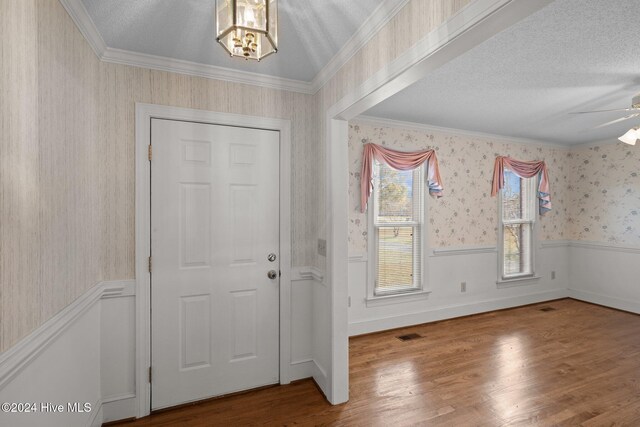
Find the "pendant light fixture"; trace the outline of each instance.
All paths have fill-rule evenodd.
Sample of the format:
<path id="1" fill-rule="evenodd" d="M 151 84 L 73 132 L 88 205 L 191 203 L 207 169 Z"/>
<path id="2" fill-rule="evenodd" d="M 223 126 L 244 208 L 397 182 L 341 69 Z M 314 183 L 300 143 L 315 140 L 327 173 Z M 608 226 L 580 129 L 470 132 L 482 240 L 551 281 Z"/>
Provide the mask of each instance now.
<path id="1" fill-rule="evenodd" d="M 278 39 L 277 30 L 277 0 L 216 0 L 217 40 L 230 55 L 259 61 L 267 56 L 276 52 Z"/>

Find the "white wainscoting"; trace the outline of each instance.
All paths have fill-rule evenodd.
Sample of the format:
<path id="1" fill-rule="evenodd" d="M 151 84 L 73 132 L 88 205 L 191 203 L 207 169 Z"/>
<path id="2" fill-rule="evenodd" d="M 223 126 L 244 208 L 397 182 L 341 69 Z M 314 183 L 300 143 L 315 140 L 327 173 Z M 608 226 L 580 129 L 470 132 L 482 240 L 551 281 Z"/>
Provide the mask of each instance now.
<path id="1" fill-rule="evenodd" d="M 124 292 L 116 296 L 104 296 L 101 300 L 101 386 L 103 422 L 118 420 L 136 416 L 135 371 L 135 281 L 128 282 Z"/>
<path id="2" fill-rule="evenodd" d="M 0 356 L 0 402 L 48 402 L 65 405 L 65 413 L 9 414 L 0 412 L 0 426 L 90 426 L 137 416 L 135 386 L 135 280 L 99 283 L 19 343 Z M 314 293 L 327 289 L 322 283 L 322 272 L 312 267 L 293 268 L 291 295 L 291 348 L 289 381 L 312 377 L 322 387 L 327 385 L 326 373 L 321 361 L 327 345 L 314 339 L 317 327 L 314 323 L 314 319 L 328 317 L 328 313 L 317 313 L 313 301 Z M 92 412 L 72 414 L 66 412 L 66 402 L 91 403 Z"/>
<path id="3" fill-rule="evenodd" d="M 0 425 L 23 426 L 41 425 L 54 426 L 86 426 L 136 416 L 135 375 L 135 281 L 126 280 L 99 283 L 15 346 L 0 355 L 0 402 L 47 402 L 65 405 L 69 402 L 91 403 L 92 411 L 87 413 L 35 414 L 0 414 Z M 426 299 L 366 307 L 367 259 L 365 255 L 355 255 L 349 258 L 349 335 L 355 335 L 571 296 L 578 299 L 633 312 L 640 313 L 640 248 L 572 241 L 542 242 L 537 253 L 537 272 L 539 280 L 501 289 L 496 284 L 497 251 L 490 247 L 441 248 L 431 252 L 427 282 L 430 292 Z M 330 293 L 323 281 L 323 272 L 313 267 L 297 267 L 292 270 L 291 303 L 291 337 L 290 380 L 313 377 L 326 395 L 328 383 L 326 367 L 330 361 L 330 318 L 327 309 Z M 460 292 L 461 281 L 467 282 L 467 292 Z M 555 271 L 555 279 L 551 279 L 551 271 Z"/>
<path id="4" fill-rule="evenodd" d="M 328 383 L 326 367 L 329 356 L 330 340 L 330 321 L 327 307 L 329 295 L 328 290 L 324 282 L 324 273 L 315 267 L 299 267 L 292 270 L 292 335 L 291 339 L 292 345 L 291 372 L 292 380 L 312 377 L 326 396 Z"/>
<path id="5" fill-rule="evenodd" d="M 48 402 L 65 405 L 65 413 L 10 414 L 0 413 L 0 426 L 88 426 L 137 416 L 135 386 L 135 280 L 99 283 L 19 343 L 0 356 L 0 402 Z M 294 268 L 291 292 L 291 348 L 289 381 L 313 377 L 321 387 L 326 383 L 326 372 L 314 351 L 323 357 L 326 346 L 314 341 L 314 319 L 329 315 L 325 313 L 314 313 L 313 296 L 320 289 L 327 289 L 322 284 L 322 272 L 312 267 Z M 72 414 L 66 411 L 67 402 L 91 403 L 91 412 Z"/>
<path id="6" fill-rule="evenodd" d="M 430 292 L 426 298 L 381 305 L 366 304 L 367 286 L 367 258 L 365 254 L 352 254 L 349 261 L 349 292 L 350 298 L 349 319 L 349 332 L 351 336 L 467 315 L 566 297 L 569 281 L 569 245 L 565 242 L 542 242 L 537 252 L 536 269 L 537 280 L 523 282 L 507 287 L 497 286 L 497 252 L 495 247 L 477 247 L 439 248 L 430 252 L 426 276 L 426 289 Z M 466 292 L 461 292 L 461 282 L 466 282 Z M 550 278 L 555 271 L 555 279 Z"/>
<path id="7" fill-rule="evenodd" d="M 640 248 L 583 241 L 571 241 L 570 246 L 570 276 L 569 297 L 640 314 Z"/>
<path id="8" fill-rule="evenodd" d="M 124 340 L 118 333 L 104 336 L 102 331 L 110 325 L 104 325 L 103 302 L 110 306 L 120 305 L 117 301 L 131 296 L 134 288 L 134 281 L 100 282 L 55 316 L 0 356 L 0 402 L 32 402 L 38 405 L 38 413 L 0 413 L 0 425 L 21 426 L 45 425 L 50 426 L 75 426 L 102 425 L 104 409 L 113 414 L 119 391 L 130 387 L 119 371 L 128 367 L 111 364 L 102 365 L 105 356 L 123 360 L 134 349 L 122 345 Z M 66 409 L 69 402 L 87 403 L 91 405 L 91 412 L 71 413 Z M 42 412 L 40 405 L 47 402 L 58 405 L 64 405 L 64 413 Z M 102 382 L 106 377 L 112 377 L 106 384 L 114 393 L 110 402 L 104 404 Z M 125 407 L 123 419 L 128 417 Z"/>

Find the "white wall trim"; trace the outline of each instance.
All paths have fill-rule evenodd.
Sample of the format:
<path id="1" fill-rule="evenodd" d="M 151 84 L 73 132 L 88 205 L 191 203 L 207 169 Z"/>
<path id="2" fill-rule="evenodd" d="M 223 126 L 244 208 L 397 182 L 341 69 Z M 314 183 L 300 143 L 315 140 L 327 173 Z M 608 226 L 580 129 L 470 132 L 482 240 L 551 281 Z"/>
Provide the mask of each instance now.
<path id="1" fill-rule="evenodd" d="M 312 81 L 313 94 L 319 90 L 359 51 L 410 1 L 408 0 L 384 0 L 362 24 L 349 40 L 344 45 L 317 74 Z"/>
<path id="2" fill-rule="evenodd" d="M 479 245 L 477 246 L 444 247 L 434 248 L 433 247 L 432 252 L 429 256 L 433 257 L 446 256 L 469 255 L 483 253 L 498 253 L 498 248 L 494 245 Z M 544 249 L 570 246 L 571 241 L 567 240 L 550 240 L 548 241 L 539 241 L 539 248 Z"/>
<path id="3" fill-rule="evenodd" d="M 584 241 L 572 240 L 569 245 L 573 247 L 591 249 L 605 250 L 610 251 L 630 253 L 640 253 L 640 248 L 631 246 L 615 244 L 604 243 L 592 241 Z"/>
<path id="4" fill-rule="evenodd" d="M 93 416 L 91 423 L 91 426 L 101 426 L 105 417 L 105 408 L 108 412 L 108 408 L 113 405 L 117 405 L 118 403 L 123 402 L 130 399 L 135 399 L 135 394 L 131 393 L 130 393 L 104 398 L 99 399 L 92 410 Z"/>
<path id="5" fill-rule="evenodd" d="M 618 137 L 610 137 L 612 138 L 608 139 L 594 141 L 582 143 L 573 144 L 569 147 L 574 148 L 587 148 L 597 146 L 610 145 L 617 144 L 621 144 L 621 142 L 616 138 Z"/>
<path id="6" fill-rule="evenodd" d="M 220 80 L 281 90 L 312 94 L 314 91 L 310 82 L 284 78 L 194 62 L 112 48 L 107 46 L 81 0 L 59 0 L 62 4 L 100 61 L 106 62 L 194 76 Z"/>
<path id="7" fill-rule="evenodd" d="M 564 247 L 569 247 L 571 241 L 569 240 L 543 240 L 538 242 L 541 249 L 553 248 Z"/>
<path id="8" fill-rule="evenodd" d="M 131 398 L 135 398 L 135 393 L 123 393 L 125 394 L 111 395 L 113 396 L 104 397 L 100 400 L 103 404 L 108 403 L 124 400 L 130 399 Z"/>
<path id="9" fill-rule="evenodd" d="M 289 120 L 215 112 L 167 106 L 136 103 L 136 134 L 135 138 L 136 190 L 135 218 L 136 230 L 135 268 L 136 272 L 136 384 L 137 416 L 142 417 L 150 414 L 150 387 L 146 373 L 151 363 L 150 320 L 150 276 L 147 263 L 150 252 L 150 176 L 151 164 L 147 159 L 148 147 L 151 141 L 150 126 L 151 118 L 159 118 L 244 127 L 250 127 L 280 131 L 280 256 L 281 260 L 280 295 L 280 384 L 290 383 L 291 329 L 291 130 L 291 124 Z"/>
<path id="10" fill-rule="evenodd" d="M 364 253 L 360 254 L 357 254 L 349 255 L 348 260 L 349 263 L 353 263 L 366 262 L 368 261 L 368 254 Z"/>
<path id="11" fill-rule="evenodd" d="M 613 297 L 582 290 L 570 289 L 568 291 L 568 296 L 575 299 L 600 305 L 612 308 L 626 311 L 638 314 L 640 314 L 640 301 L 635 301 Z"/>
<path id="12" fill-rule="evenodd" d="M 284 78 L 205 64 L 159 56 L 111 48 L 106 48 L 100 59 L 105 62 L 120 64 L 199 77 L 221 80 L 236 83 L 258 86 L 268 88 L 310 94 L 314 93 L 311 84 L 303 81 Z"/>
<path id="13" fill-rule="evenodd" d="M 503 135 L 443 127 L 413 122 L 404 121 L 382 118 L 371 116 L 361 115 L 352 120 L 353 123 L 358 123 L 371 126 L 397 128 L 422 132 L 437 133 L 443 133 L 455 136 L 461 136 L 486 139 L 496 141 L 521 144 L 542 146 L 570 150 L 572 146 L 565 144 L 551 142 L 533 139 L 512 137 Z"/>
<path id="14" fill-rule="evenodd" d="M 305 359 L 291 362 L 290 367 L 290 371 L 291 381 L 295 381 L 309 378 L 313 376 L 314 363 L 314 359 Z"/>
<path id="15" fill-rule="evenodd" d="M 314 380 L 318 386 L 325 395 L 326 398 L 329 399 L 329 396 L 327 396 L 326 391 L 329 386 L 329 379 L 327 373 L 327 371 L 317 360 L 313 359 L 312 371 L 313 375 L 312 376 Z"/>
<path id="16" fill-rule="evenodd" d="M 465 304 L 447 306 L 418 312 L 350 323 L 349 326 L 349 335 L 352 336 L 426 323 L 497 310 L 535 303 L 553 300 L 567 297 L 569 293 L 564 289 L 536 293 L 520 296 L 495 299 Z"/>
<path id="17" fill-rule="evenodd" d="M 91 427 L 98 427 L 103 424 L 104 414 L 103 408 L 104 404 L 103 400 L 99 399 L 92 407 L 92 414 L 90 424 Z"/>
<path id="18" fill-rule="evenodd" d="M 84 37 L 89 45 L 95 53 L 98 59 L 102 59 L 107 47 L 105 42 L 81 0 L 59 0 L 62 5 L 65 9 L 76 25 L 78 29 Z"/>
<path id="19" fill-rule="evenodd" d="M 297 277 L 292 274 L 292 280 L 298 280 L 296 281 L 305 280 L 314 280 L 319 283 L 323 285 L 324 272 L 317 268 L 312 266 L 306 267 L 299 267 L 295 269 L 297 273 Z"/>
<path id="20" fill-rule="evenodd" d="M 497 246 L 493 245 L 493 246 L 478 245 L 480 246 L 449 247 L 432 248 L 432 252 L 431 257 L 445 256 L 464 255 L 469 255 L 481 253 L 497 253 Z"/>
<path id="21" fill-rule="evenodd" d="M 128 393 L 100 399 L 98 403 L 99 410 L 95 411 L 96 415 L 91 425 L 94 426 L 102 426 L 104 422 L 111 422 L 130 418 L 131 410 L 128 408 L 135 407 L 135 394 L 131 393 Z"/>
<path id="22" fill-rule="evenodd" d="M 135 282 L 131 280 L 124 280 L 120 281 L 104 281 L 95 285 L 58 313 L 5 352 L 0 355 L 0 390 L 20 373 L 50 345 L 81 316 L 91 308 L 99 299 L 126 295 L 133 292 Z"/>
<path id="23" fill-rule="evenodd" d="M 405 6 L 409 0 L 386 0 L 381 3 L 344 45 L 316 75 L 311 82 L 284 78 L 223 67 L 136 52 L 108 47 L 81 0 L 59 0 L 62 4 L 100 61 L 156 70 L 214 79 L 275 89 L 310 94 L 314 94 L 319 90 L 382 28 Z"/>

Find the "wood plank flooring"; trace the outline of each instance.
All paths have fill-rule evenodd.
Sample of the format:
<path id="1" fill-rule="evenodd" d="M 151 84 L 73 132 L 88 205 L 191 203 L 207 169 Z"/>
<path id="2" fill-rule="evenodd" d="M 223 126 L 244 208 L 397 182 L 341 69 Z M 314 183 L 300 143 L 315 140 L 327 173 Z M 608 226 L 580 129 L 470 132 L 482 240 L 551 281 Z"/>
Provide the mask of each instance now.
<path id="1" fill-rule="evenodd" d="M 501 426 L 522 425 L 545 426 L 602 426 L 619 425 L 640 426 L 640 316 L 572 300 L 567 299 L 356 337 L 350 340 L 350 402 L 337 406 L 330 406 L 310 380 L 209 401 L 157 414 L 123 425 L 131 426 L 247 426 L 251 425 L 288 426 L 324 425 L 329 426 Z M 417 332 L 422 338 L 402 342 L 396 336 Z M 541 311 L 546 306 L 556 310 Z"/>

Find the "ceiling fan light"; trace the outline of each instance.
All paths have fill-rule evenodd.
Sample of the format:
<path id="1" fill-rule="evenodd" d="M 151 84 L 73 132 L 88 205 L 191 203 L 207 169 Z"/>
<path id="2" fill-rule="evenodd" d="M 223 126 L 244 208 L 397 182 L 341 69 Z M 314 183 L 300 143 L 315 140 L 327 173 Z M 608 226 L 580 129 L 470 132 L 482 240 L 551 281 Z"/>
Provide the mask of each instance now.
<path id="1" fill-rule="evenodd" d="M 622 136 L 618 138 L 621 142 L 631 145 L 635 145 L 637 140 L 640 139 L 640 133 L 637 128 L 632 128 L 623 135 Z"/>

